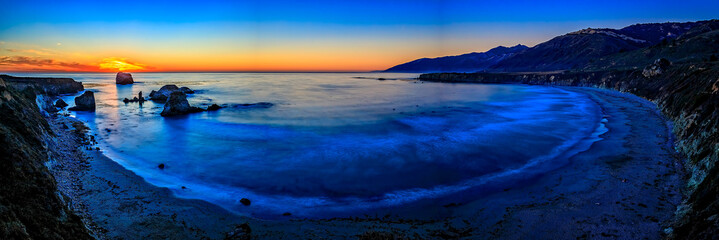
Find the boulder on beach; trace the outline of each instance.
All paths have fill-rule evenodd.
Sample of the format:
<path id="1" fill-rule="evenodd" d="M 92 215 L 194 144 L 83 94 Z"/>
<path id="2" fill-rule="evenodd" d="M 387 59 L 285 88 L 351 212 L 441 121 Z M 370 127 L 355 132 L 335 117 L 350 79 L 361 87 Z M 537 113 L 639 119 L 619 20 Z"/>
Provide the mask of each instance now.
<path id="1" fill-rule="evenodd" d="M 130 73 L 118 72 L 116 76 L 116 84 L 120 84 L 122 85 L 129 84 L 133 84 L 134 82 L 134 81 L 131 74 Z"/>
<path id="2" fill-rule="evenodd" d="M 179 91 L 171 93 L 165 104 L 162 113 L 161 111 L 161 116 L 170 116 L 181 115 L 191 113 L 204 111 L 203 109 L 196 107 L 190 106 L 185 94 Z"/>
<path id="3" fill-rule="evenodd" d="M 153 101 L 161 101 L 161 102 L 165 101 L 169 98 L 171 93 L 180 91 L 179 90 L 179 88 L 175 85 L 166 85 L 162 87 L 157 91 L 153 90 L 152 90 L 149 96 Z"/>
<path id="4" fill-rule="evenodd" d="M 95 111 L 96 106 L 95 103 L 94 93 L 90 91 L 85 91 L 83 94 L 75 98 L 75 106 L 68 109 L 68 110 L 77 111 Z"/>
<path id="5" fill-rule="evenodd" d="M 250 200 L 246 198 L 242 198 L 241 200 L 240 198 L 240 203 L 241 203 L 246 206 L 247 206 L 251 205 L 251 201 Z"/>
<path id="6" fill-rule="evenodd" d="M 60 99 L 59 99 L 54 103 L 55 107 L 59 108 L 63 108 L 68 106 L 68 105 L 64 100 Z"/>

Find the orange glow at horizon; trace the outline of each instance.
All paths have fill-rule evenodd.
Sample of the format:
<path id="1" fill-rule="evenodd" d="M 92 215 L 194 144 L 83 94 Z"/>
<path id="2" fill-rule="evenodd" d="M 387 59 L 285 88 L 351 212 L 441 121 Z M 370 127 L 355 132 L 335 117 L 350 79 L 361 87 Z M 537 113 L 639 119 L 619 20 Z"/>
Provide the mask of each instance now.
<path id="1" fill-rule="evenodd" d="M 124 71 L 128 71 L 146 70 L 147 66 L 143 64 L 136 63 L 130 62 L 124 58 L 113 57 L 108 58 L 104 58 L 101 63 L 98 64 L 99 69 L 102 70 Z"/>

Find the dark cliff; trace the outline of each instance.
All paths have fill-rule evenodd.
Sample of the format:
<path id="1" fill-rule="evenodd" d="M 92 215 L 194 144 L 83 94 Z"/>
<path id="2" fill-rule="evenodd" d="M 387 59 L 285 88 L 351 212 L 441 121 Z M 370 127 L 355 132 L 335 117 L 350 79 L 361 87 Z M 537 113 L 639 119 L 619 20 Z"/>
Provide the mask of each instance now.
<path id="1" fill-rule="evenodd" d="M 642 69 L 631 70 L 524 74 L 476 73 L 471 74 L 453 73 L 440 73 L 422 74 L 419 79 L 427 81 L 484 83 L 508 83 L 538 85 L 574 86 L 605 88 L 631 93 L 655 102 L 666 116 L 674 121 L 674 132 L 677 137 L 677 149 L 687 156 L 686 168 L 690 174 L 688 182 L 688 197 L 684 206 L 679 210 L 673 233 L 673 238 L 684 239 L 711 239 L 719 234 L 719 167 L 717 163 L 719 159 L 719 77 L 719 62 L 689 64 L 676 64 L 665 69 L 661 73 L 649 77 Z"/>
<path id="2" fill-rule="evenodd" d="M 6 75 L 0 75 L 7 85 L 19 91 L 22 91 L 30 87 L 34 88 L 39 94 L 52 95 L 69 94 L 78 92 L 84 90 L 82 83 L 78 82 L 71 78 L 47 78 L 25 77 L 17 77 Z"/>
<path id="3" fill-rule="evenodd" d="M 0 79 L 0 239 L 92 239 L 79 217 L 68 208 L 62 196 L 58 191 L 55 180 L 45 165 L 48 160 L 48 150 L 47 139 L 53 136 L 48 124 L 35 103 L 35 89 L 27 89 L 23 91 L 17 91 L 3 80 L 7 77 L 3 75 Z M 47 88 L 54 91 L 59 89 Z"/>

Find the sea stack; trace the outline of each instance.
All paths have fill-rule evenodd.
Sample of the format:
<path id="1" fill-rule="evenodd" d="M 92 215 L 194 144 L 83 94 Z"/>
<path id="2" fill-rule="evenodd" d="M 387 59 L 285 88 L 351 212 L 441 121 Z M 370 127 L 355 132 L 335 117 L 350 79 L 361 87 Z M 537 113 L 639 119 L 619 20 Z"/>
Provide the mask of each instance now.
<path id="1" fill-rule="evenodd" d="M 76 106 L 70 108 L 67 110 L 78 111 L 90 111 L 94 112 L 96 107 L 94 95 L 94 93 L 90 91 L 85 91 L 83 94 L 75 98 L 75 104 Z"/>
<path id="2" fill-rule="evenodd" d="M 126 85 L 127 84 L 133 84 L 134 82 L 134 81 L 131 74 L 130 73 L 118 72 L 116 76 L 116 84 Z"/>
<path id="3" fill-rule="evenodd" d="M 165 104 L 162 113 L 161 111 L 161 116 L 170 116 L 188 114 L 186 113 L 202 112 L 203 109 L 195 107 L 190 106 L 185 94 L 179 91 L 171 92 L 170 96 Z"/>

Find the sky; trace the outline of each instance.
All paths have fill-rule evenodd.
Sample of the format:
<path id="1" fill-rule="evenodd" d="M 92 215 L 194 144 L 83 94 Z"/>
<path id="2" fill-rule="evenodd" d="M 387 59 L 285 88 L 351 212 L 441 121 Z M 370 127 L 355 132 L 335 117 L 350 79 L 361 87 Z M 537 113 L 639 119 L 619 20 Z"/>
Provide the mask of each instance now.
<path id="1" fill-rule="evenodd" d="M 468 1 L 460 0 L 394 1 L 390 0 L 338 1 L 281 1 L 261 0 L 239 1 L 66 1 L 0 0 L 0 72 L 113 72 L 117 71 L 138 72 L 271 71 L 363 71 L 382 70 L 401 63 L 424 57 L 435 57 L 485 51 L 497 46 L 535 45 L 559 35 L 589 27 L 619 28 L 636 23 L 707 20 L 719 18 L 719 1 L 709 0 L 571 1 Z"/>

